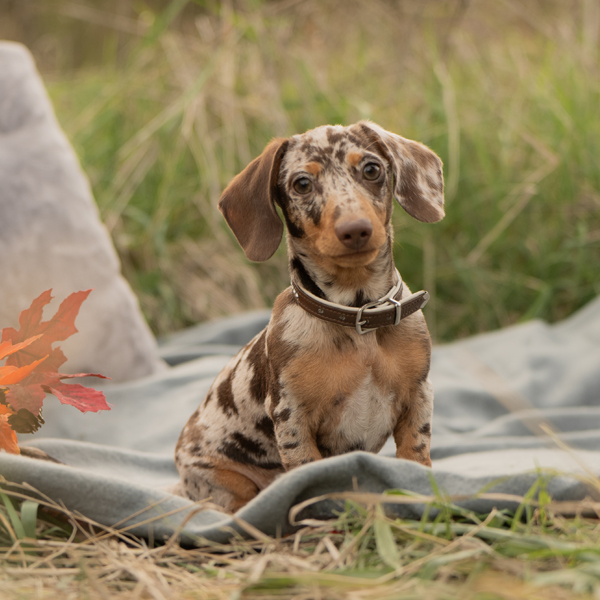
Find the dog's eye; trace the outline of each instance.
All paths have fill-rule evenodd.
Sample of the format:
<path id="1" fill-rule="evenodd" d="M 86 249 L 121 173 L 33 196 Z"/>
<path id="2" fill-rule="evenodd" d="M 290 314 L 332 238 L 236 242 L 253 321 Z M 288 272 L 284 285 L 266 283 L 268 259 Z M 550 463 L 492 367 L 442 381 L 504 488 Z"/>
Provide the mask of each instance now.
<path id="1" fill-rule="evenodd" d="M 297 193 L 302 194 L 307 194 L 311 192 L 313 187 L 312 183 L 310 179 L 306 177 L 301 177 L 295 180 L 293 184 L 293 188 Z"/>
<path id="2" fill-rule="evenodd" d="M 375 163 L 367 163 L 363 169 L 362 173 L 364 178 L 371 181 L 375 180 L 379 177 L 381 170 L 379 166 Z"/>

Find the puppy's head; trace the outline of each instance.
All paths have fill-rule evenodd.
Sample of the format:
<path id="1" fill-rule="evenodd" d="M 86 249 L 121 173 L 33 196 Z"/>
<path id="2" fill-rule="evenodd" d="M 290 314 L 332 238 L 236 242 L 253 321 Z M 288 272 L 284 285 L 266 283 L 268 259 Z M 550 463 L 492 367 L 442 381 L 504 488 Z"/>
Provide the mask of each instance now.
<path id="1" fill-rule="evenodd" d="M 385 244 L 394 196 L 409 214 L 420 221 L 435 222 L 444 217 L 442 161 L 427 147 L 389 132 L 369 121 L 349 126 L 323 126 L 288 139 L 275 139 L 265 149 L 262 154 L 231 181 L 220 199 L 219 207 L 250 261 L 263 261 L 272 256 L 281 241 L 283 226 L 274 205 L 280 205 L 290 236 L 317 260 L 341 267 L 363 266 L 373 261 Z"/>

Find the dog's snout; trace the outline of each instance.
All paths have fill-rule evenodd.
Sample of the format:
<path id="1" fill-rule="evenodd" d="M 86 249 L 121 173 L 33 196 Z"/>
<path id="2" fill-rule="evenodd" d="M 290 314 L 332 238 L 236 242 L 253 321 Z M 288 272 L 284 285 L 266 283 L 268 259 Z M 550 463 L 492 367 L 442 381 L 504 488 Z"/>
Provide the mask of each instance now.
<path id="1" fill-rule="evenodd" d="M 371 238 L 373 231 L 373 226 L 370 220 L 365 218 L 361 218 L 353 221 L 346 221 L 336 224 L 335 231 L 337 238 L 346 246 L 357 251 L 364 247 Z"/>

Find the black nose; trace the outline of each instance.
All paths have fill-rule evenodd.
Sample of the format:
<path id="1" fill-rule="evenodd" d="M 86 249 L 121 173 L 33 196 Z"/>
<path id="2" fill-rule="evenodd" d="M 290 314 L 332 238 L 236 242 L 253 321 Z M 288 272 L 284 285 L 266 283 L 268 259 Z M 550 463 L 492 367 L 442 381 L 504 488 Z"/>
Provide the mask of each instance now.
<path id="1" fill-rule="evenodd" d="M 372 223 L 367 218 L 362 218 L 354 221 L 347 221 L 336 224 L 335 229 L 336 236 L 343 244 L 349 248 L 357 251 L 364 247 L 370 239 L 373 231 Z"/>

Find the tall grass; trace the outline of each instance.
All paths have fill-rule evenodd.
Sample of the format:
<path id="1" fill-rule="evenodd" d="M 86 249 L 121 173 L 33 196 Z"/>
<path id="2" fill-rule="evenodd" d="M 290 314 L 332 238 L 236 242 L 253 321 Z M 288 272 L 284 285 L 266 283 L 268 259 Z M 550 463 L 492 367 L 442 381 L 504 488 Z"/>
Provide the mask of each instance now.
<path id="1" fill-rule="evenodd" d="M 537 317 L 552 321 L 565 317 L 600 292 L 600 122 L 599 13 L 595 0 L 566 0 L 562 2 L 451 2 L 432 0 L 417 3 L 377 0 L 196 2 L 174 0 L 159 10 L 115 14 L 88 6 L 60 3 L 64 23 L 90 29 L 103 27 L 101 61 L 74 69 L 49 69 L 44 74 L 60 120 L 88 172 L 102 216 L 115 241 L 125 271 L 154 330 L 161 334 L 197 321 L 249 308 L 268 306 L 288 281 L 283 246 L 268 264 L 248 264 L 215 207 L 226 182 L 256 155 L 272 136 L 293 134 L 326 123 L 349 124 L 366 117 L 397 133 L 429 144 L 445 162 L 447 217 L 437 225 L 418 224 L 397 208 L 394 215 L 396 264 L 412 289 L 428 288 L 434 300 L 426 310 L 429 325 L 438 340 L 447 340 Z"/>

